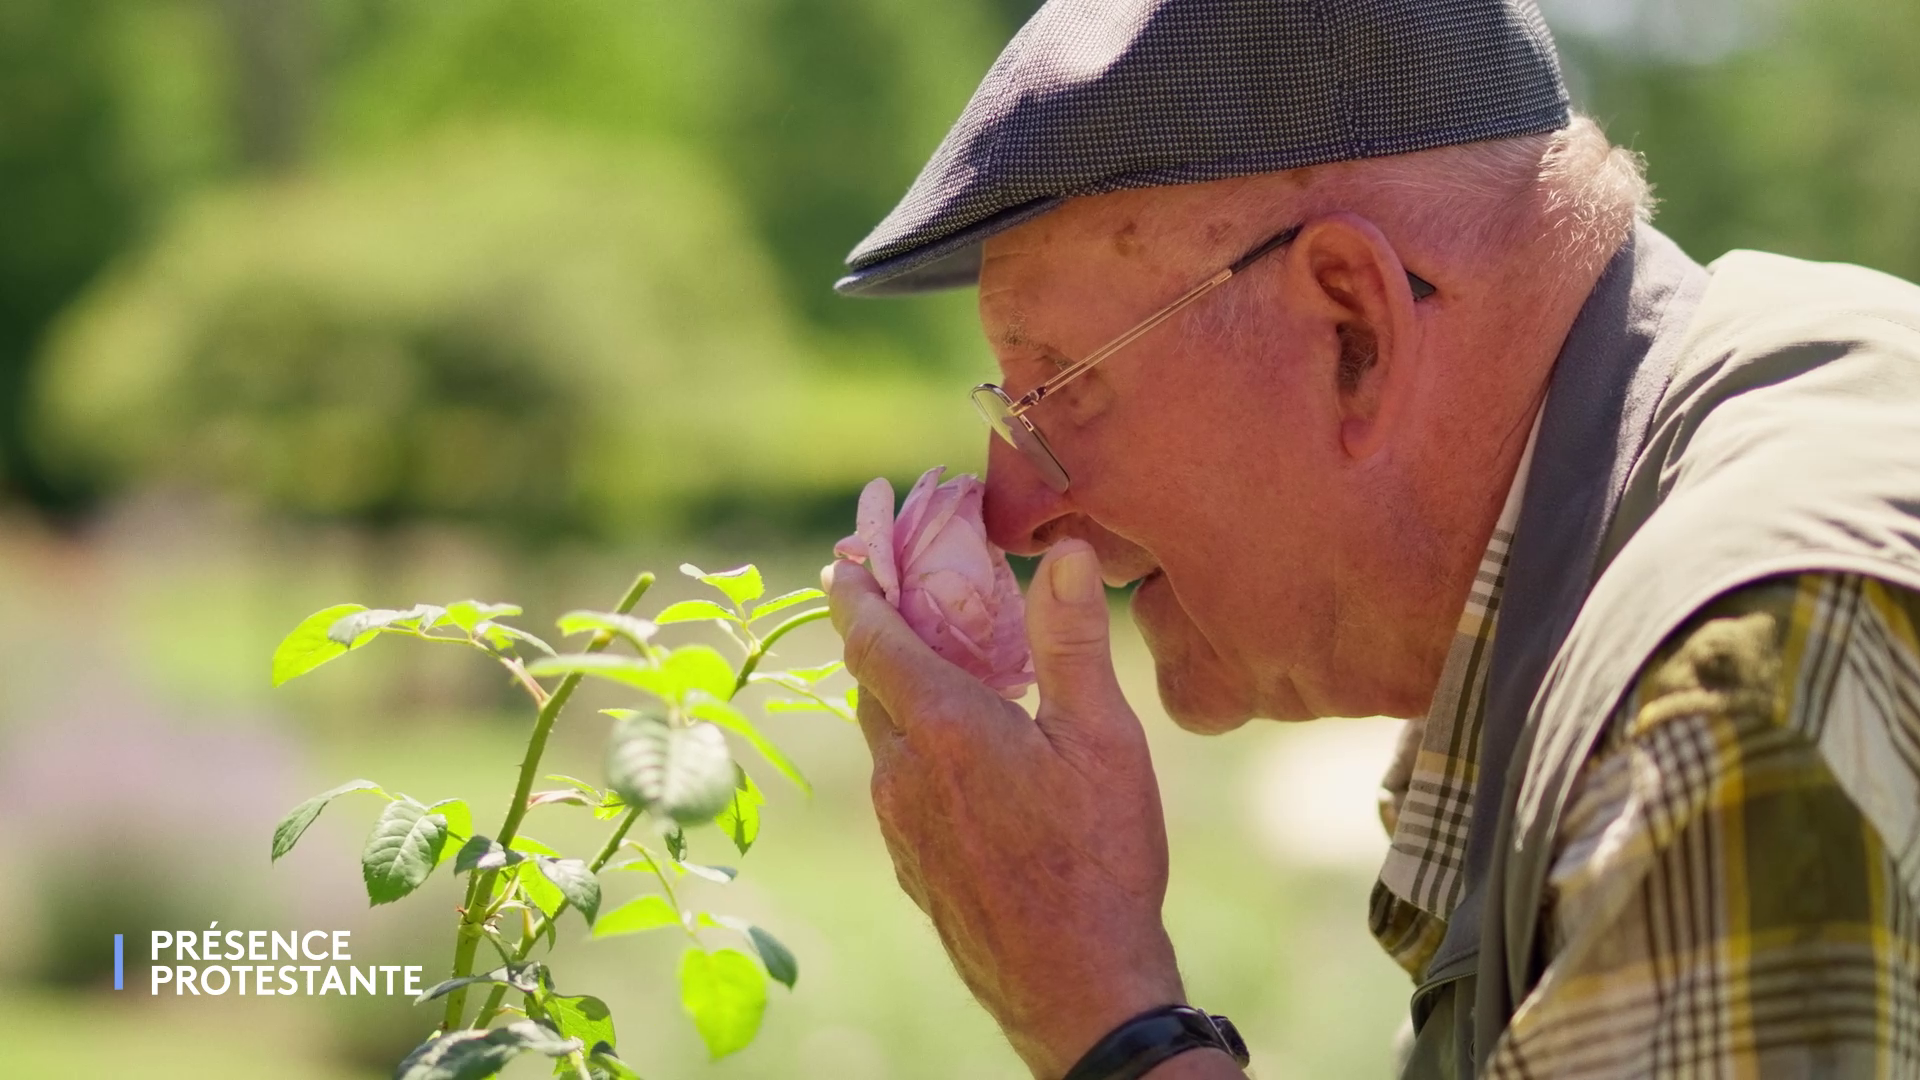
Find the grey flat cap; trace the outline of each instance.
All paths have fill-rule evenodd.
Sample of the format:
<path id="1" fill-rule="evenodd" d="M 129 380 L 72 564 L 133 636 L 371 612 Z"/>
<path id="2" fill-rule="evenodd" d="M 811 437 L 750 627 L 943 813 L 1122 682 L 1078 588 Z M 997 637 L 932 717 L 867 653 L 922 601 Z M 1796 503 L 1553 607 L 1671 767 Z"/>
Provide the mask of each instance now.
<path id="1" fill-rule="evenodd" d="M 900 294 L 976 283 L 983 240 L 1075 197 L 1130 188 L 1194 182 L 1555 130 L 1569 123 L 1568 99 L 1551 38 L 1532 0 L 1049 0 L 1010 42 L 900 204 L 851 253 L 837 290 L 848 295 Z"/>

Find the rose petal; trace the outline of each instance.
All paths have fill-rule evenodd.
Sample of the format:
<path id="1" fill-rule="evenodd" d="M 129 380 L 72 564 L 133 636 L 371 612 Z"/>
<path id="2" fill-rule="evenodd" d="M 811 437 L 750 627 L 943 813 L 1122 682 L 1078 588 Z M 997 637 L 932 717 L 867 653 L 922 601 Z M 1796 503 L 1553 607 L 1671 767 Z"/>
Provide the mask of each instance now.
<path id="1" fill-rule="evenodd" d="M 899 605 L 899 575 L 894 553 L 894 493 L 890 482 L 883 478 L 876 478 L 863 489 L 859 501 L 856 520 L 856 535 L 864 541 L 870 570 L 889 602 Z"/>

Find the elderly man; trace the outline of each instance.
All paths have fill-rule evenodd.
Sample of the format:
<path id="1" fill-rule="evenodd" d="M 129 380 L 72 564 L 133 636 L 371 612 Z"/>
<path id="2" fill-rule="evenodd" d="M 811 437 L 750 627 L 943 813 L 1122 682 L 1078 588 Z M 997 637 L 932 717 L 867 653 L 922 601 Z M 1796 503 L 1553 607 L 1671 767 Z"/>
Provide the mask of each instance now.
<path id="1" fill-rule="evenodd" d="M 1385 714 L 1411 718 L 1384 807 L 1393 842 L 1369 911 L 1373 936 L 1415 979 L 1403 1074 L 1436 1076 L 1920 1075 L 1920 288 L 1861 269 L 1738 252 L 1702 268 L 1651 227 L 1638 162 L 1569 110 L 1553 47 L 1529 0 L 1052 0 L 1012 41 L 904 201 L 853 254 L 842 292 L 870 295 L 973 283 L 1002 375 L 973 395 L 992 426 L 985 514 L 997 544 L 1042 558 L 1027 598 L 1039 700 L 1031 716 L 932 654 L 849 562 L 827 575 L 874 760 L 873 800 L 903 887 L 932 920 L 958 971 L 1038 1078 L 1239 1077 L 1247 1055 L 1229 1022 L 1189 1007 L 1161 913 L 1169 859 L 1147 744 L 1111 670 L 1103 587 L 1136 583 L 1131 609 L 1154 655 L 1162 701 L 1183 728 L 1222 733 L 1250 719 Z"/>

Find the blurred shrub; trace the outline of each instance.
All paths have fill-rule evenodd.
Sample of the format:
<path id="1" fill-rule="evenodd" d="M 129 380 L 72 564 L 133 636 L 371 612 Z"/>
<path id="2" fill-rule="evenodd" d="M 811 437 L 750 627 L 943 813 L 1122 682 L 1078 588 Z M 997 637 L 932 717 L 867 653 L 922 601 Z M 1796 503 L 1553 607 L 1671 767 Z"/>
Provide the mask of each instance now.
<path id="1" fill-rule="evenodd" d="M 959 462 L 979 445 L 963 402 L 914 376 L 876 376 L 834 387 L 786 310 L 767 262 L 725 188 L 693 157 L 656 146 L 612 147 L 586 139 L 498 127 L 450 132 L 402 155 L 229 189 L 194 203 L 89 295 L 57 329 L 41 380 L 39 442 L 47 458 L 108 489 L 152 483 L 209 490 L 267 509 L 385 524 L 426 517 L 470 521 L 524 536 L 623 530 L 674 531 L 706 500 L 761 496 L 840 498 L 878 470 L 909 473 L 936 459 Z"/>
<path id="2" fill-rule="evenodd" d="M 1856 262 L 1920 280 L 1920 63 L 1920 4 L 1848 0 L 1718 0 L 1719 20 L 1683 19 L 1689 6 L 1656 4 L 1591 5 L 1565 0 L 1548 11 L 1612 13 L 1603 26 L 1559 35 L 1581 103 L 1604 123 L 1614 138 L 1644 152 L 1662 204 L 1657 221 L 1698 258 L 1710 259 L 1734 247 L 1765 249 L 1802 257 Z"/>

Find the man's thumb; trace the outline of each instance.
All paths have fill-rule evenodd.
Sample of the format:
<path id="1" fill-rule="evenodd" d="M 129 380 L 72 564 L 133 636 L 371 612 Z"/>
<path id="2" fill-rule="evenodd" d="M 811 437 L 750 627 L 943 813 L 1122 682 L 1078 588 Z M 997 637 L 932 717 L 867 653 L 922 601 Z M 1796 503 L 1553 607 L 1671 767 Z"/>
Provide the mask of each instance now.
<path id="1" fill-rule="evenodd" d="M 1069 540 L 1054 544 L 1040 564 L 1027 597 L 1028 634 L 1041 701 L 1041 722 L 1066 718 L 1097 720 L 1112 710 L 1127 708 L 1113 668 L 1109 631 L 1109 612 L 1095 554 L 1085 541 Z"/>

